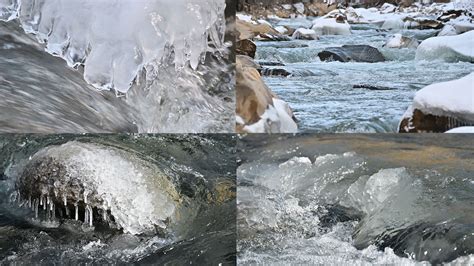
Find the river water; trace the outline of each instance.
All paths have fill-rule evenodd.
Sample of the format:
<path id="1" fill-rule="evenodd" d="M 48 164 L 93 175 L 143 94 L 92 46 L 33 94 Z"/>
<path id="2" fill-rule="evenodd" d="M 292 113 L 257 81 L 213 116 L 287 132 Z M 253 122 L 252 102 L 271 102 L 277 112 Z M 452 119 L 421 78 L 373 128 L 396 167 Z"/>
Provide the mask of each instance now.
<path id="1" fill-rule="evenodd" d="M 294 74 L 289 77 L 279 77 L 271 76 L 265 77 L 266 84 L 292 107 L 299 122 L 300 132 L 398 132 L 398 124 L 413 99 L 415 92 L 429 84 L 460 78 L 474 71 L 474 65 L 466 62 L 422 61 L 415 60 L 416 49 L 395 49 L 382 47 L 391 34 L 397 33 L 423 40 L 436 34 L 435 30 L 414 30 L 388 31 L 380 30 L 378 26 L 366 24 L 352 25 L 352 36 L 321 36 L 319 40 L 310 41 L 302 40 L 295 40 L 288 42 L 257 42 L 257 61 L 285 63 L 285 67 L 279 66 L 268 68 L 283 68 Z M 328 47 L 336 47 L 350 44 L 361 44 L 375 46 L 388 60 L 380 63 L 336 62 L 321 62 L 316 54 Z M 308 27 L 312 24 L 310 20 L 300 18 L 291 20 L 269 21 L 275 25 L 290 25 L 294 27 L 303 26 Z M 370 90 L 362 88 L 353 88 L 354 85 L 369 85 L 391 90 Z M 284 48 L 290 46 L 298 48 Z"/>
<path id="2" fill-rule="evenodd" d="M 386 264 L 409 265 L 451 262 L 473 264 L 474 228 L 472 224 L 474 207 L 474 172 L 472 139 L 469 135 L 447 136 L 420 135 L 412 136 L 386 135 L 382 136 L 356 135 L 302 135 L 274 136 L 266 139 L 260 136 L 246 136 L 239 141 L 238 155 L 239 165 L 237 172 L 238 186 L 238 262 L 244 264 L 254 263 L 348 265 Z"/>
<path id="3" fill-rule="evenodd" d="M 0 166 L 2 174 L 0 178 L 0 264 L 68 264 L 91 263 L 98 264 L 133 263 L 151 263 L 180 265 L 192 263 L 235 264 L 235 231 L 235 137 L 228 135 L 159 135 L 55 135 L 43 136 L 21 135 L 5 135 L 0 138 Z M 40 207 L 38 217 L 29 206 L 28 197 L 24 196 L 19 203 L 16 198 L 20 181 L 29 162 L 35 161 L 41 150 L 53 155 L 53 149 L 60 150 L 65 156 L 72 151 L 77 154 L 77 150 L 73 150 L 74 145 L 84 147 L 80 153 L 86 154 L 75 167 L 80 172 L 76 184 L 69 182 L 67 189 L 74 190 L 78 182 L 89 194 L 89 204 L 93 204 L 93 194 L 99 191 L 112 196 L 110 208 L 112 217 L 103 218 L 94 206 L 92 227 L 86 220 L 83 205 L 79 205 L 79 220 L 75 219 L 68 214 L 64 215 L 65 208 L 74 208 L 69 204 L 64 206 L 52 199 L 59 195 L 48 194 L 56 205 L 45 205 L 54 209 L 54 216 Z M 151 213 L 160 213 L 163 200 L 155 200 L 157 194 L 168 188 L 154 185 L 159 173 L 147 173 L 146 168 L 156 169 L 167 174 L 180 196 L 179 206 L 189 210 L 181 212 L 181 216 L 169 223 L 166 230 L 153 230 L 140 233 L 127 233 L 134 228 L 143 228 L 156 221 L 147 221 L 142 218 Z M 87 186 L 87 179 L 95 173 L 99 173 L 101 180 L 97 187 Z M 33 172 L 45 172 L 53 176 L 57 168 L 41 169 L 39 164 L 33 164 Z M 38 181 L 25 185 L 39 188 L 43 185 Z M 130 175 L 127 169 L 136 169 L 136 175 Z M 139 217 L 135 220 L 121 215 L 126 213 L 130 217 Z M 120 218 L 128 221 L 118 226 Z M 74 173 L 71 167 L 66 177 Z M 88 148 L 99 156 L 87 152 Z M 152 199 L 152 206 L 145 203 Z M 54 185 L 57 189 L 59 185 L 55 180 Z M 113 191 L 120 191 L 115 196 Z M 87 168 L 95 165 L 95 169 Z"/>

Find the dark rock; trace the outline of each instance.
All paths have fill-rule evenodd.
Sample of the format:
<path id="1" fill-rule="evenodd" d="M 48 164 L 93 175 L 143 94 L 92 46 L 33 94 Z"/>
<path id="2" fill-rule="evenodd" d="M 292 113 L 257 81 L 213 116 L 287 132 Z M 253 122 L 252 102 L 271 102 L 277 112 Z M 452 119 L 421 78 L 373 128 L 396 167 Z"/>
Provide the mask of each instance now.
<path id="1" fill-rule="evenodd" d="M 260 34 L 256 39 L 257 39 L 260 41 L 290 41 L 292 40 L 289 36 L 273 34 L 263 33 L 264 34 Z"/>
<path id="2" fill-rule="evenodd" d="M 474 126 L 474 121 L 467 121 L 456 117 L 438 116 L 430 114 L 424 114 L 420 109 L 415 109 L 411 117 L 407 117 L 402 120 L 399 126 L 399 133 L 419 133 L 423 132 L 438 133 L 443 133 L 449 130 L 457 127 L 468 126 Z"/>
<path id="3" fill-rule="evenodd" d="M 258 61 L 258 64 L 262 66 L 285 66 L 285 64 L 278 62 L 262 61 Z"/>
<path id="4" fill-rule="evenodd" d="M 261 75 L 266 76 L 286 76 L 284 77 L 291 75 L 291 73 L 284 69 L 276 68 L 262 68 L 261 71 Z"/>
<path id="5" fill-rule="evenodd" d="M 256 51 L 257 47 L 251 40 L 245 39 L 243 40 L 241 40 L 236 43 L 236 54 L 241 55 L 245 55 L 251 57 L 251 58 L 255 58 Z"/>
<path id="6" fill-rule="evenodd" d="M 382 86 L 371 85 L 365 84 L 359 84 L 357 85 L 353 85 L 353 88 L 359 88 L 371 90 L 394 90 L 395 88 L 386 87 Z"/>
<path id="7" fill-rule="evenodd" d="M 381 62 L 385 61 L 384 56 L 375 48 L 371 46 L 365 45 L 345 45 L 341 47 L 334 47 L 326 48 L 323 52 L 318 53 L 318 57 L 323 61 L 333 61 L 348 62 L 352 61 L 359 62 L 366 62 L 370 63 Z"/>

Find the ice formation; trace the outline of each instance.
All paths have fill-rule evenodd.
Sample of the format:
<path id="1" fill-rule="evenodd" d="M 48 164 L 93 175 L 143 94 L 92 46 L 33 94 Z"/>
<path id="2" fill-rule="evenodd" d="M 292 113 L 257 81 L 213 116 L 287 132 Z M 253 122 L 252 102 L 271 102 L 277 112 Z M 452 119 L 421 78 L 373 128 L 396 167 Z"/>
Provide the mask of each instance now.
<path id="1" fill-rule="evenodd" d="M 160 65 L 161 61 L 172 61 L 177 69 L 181 69 L 189 64 L 194 69 L 203 61 L 205 52 L 222 49 L 225 29 L 225 21 L 224 14 L 225 0 L 152 0 L 146 1 L 120 0 L 0 0 L 0 20 L 9 21 L 17 18 L 26 32 L 35 34 L 39 42 L 46 43 L 46 49 L 49 53 L 63 58 L 71 68 L 84 64 L 84 79 L 98 89 L 112 89 L 126 93 L 140 71 L 147 65 Z"/>
<path id="2" fill-rule="evenodd" d="M 126 233 L 137 234 L 152 232 L 158 227 L 164 230 L 169 226 L 169 222 L 175 221 L 179 206 L 179 195 L 170 179 L 159 169 L 153 164 L 141 159 L 137 156 L 118 149 L 99 145 L 72 141 L 62 145 L 45 148 L 36 153 L 30 160 L 18 182 L 19 200 L 28 202 L 28 206 L 35 210 L 37 217 L 39 205 L 47 212 L 46 217 L 54 219 L 57 207 L 68 216 L 77 220 L 84 218 L 83 222 L 90 226 L 94 226 L 94 209 L 103 221 L 112 222 Z"/>
<path id="3" fill-rule="evenodd" d="M 324 17 L 313 20 L 313 25 L 312 30 L 314 30 L 315 31 L 317 35 L 350 35 L 351 33 L 351 29 L 350 25 L 346 22 L 340 23 L 334 18 L 327 18 Z"/>
<path id="4" fill-rule="evenodd" d="M 247 125 L 242 129 L 246 132 L 251 133 L 296 133 L 298 129 L 296 123 L 290 115 L 291 111 L 288 104 L 284 101 L 279 99 L 273 98 L 273 106 L 269 105 L 267 109 L 261 116 L 259 121 L 251 125 Z"/>

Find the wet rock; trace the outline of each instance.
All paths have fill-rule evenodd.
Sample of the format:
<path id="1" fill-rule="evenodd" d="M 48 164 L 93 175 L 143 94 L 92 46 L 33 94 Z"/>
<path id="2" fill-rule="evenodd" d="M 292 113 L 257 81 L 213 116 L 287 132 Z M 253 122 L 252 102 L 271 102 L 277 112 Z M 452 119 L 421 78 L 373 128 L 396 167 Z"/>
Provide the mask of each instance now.
<path id="1" fill-rule="evenodd" d="M 407 17 L 403 19 L 404 24 L 408 26 L 408 28 L 424 30 L 427 29 L 442 29 L 444 25 L 444 23 L 440 21 L 431 19 L 416 19 L 409 17 Z"/>
<path id="2" fill-rule="evenodd" d="M 280 68 L 262 68 L 261 73 L 264 76 L 283 76 L 285 77 L 291 75 L 291 73 L 284 69 Z"/>
<path id="3" fill-rule="evenodd" d="M 248 56 L 252 58 L 255 58 L 256 50 L 256 44 L 250 40 L 246 39 L 242 40 L 241 40 L 236 43 L 236 54 L 240 55 L 244 55 Z"/>
<path id="4" fill-rule="evenodd" d="M 318 53 L 318 57 L 323 61 L 333 61 L 348 62 L 352 61 L 357 62 L 366 62 L 370 63 L 381 62 L 385 61 L 384 56 L 375 48 L 371 46 L 365 45 L 345 45 L 341 47 L 334 47 L 326 48 L 323 52 Z"/>
<path id="5" fill-rule="evenodd" d="M 284 66 L 286 65 L 280 62 L 261 61 L 258 61 L 258 65 L 259 64 L 262 66 Z"/>
<path id="6" fill-rule="evenodd" d="M 359 88 L 371 90 L 394 90 L 395 88 L 386 87 L 384 86 L 380 86 L 364 84 L 356 84 L 358 85 L 353 85 L 353 88 Z"/>
<path id="7" fill-rule="evenodd" d="M 474 126 L 474 121 L 468 121 L 464 119 L 455 117 L 441 116 L 431 114 L 423 113 L 420 109 L 415 109 L 410 117 L 405 117 L 401 122 L 399 126 L 399 133 L 443 133 L 449 130 L 457 127 L 468 126 Z"/>

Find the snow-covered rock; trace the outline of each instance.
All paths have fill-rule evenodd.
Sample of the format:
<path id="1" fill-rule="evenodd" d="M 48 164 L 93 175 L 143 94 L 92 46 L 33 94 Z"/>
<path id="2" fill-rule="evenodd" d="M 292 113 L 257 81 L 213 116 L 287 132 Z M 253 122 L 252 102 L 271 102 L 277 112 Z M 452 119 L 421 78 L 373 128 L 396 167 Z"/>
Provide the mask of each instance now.
<path id="1" fill-rule="evenodd" d="M 301 14 L 304 14 L 305 12 L 305 8 L 304 4 L 300 2 L 301 3 L 297 3 L 293 5 L 297 12 Z"/>
<path id="2" fill-rule="evenodd" d="M 474 22 L 472 18 L 465 15 L 462 15 L 458 17 L 450 20 L 448 21 L 448 25 L 452 25 L 456 30 L 457 33 L 460 34 L 469 31 L 474 30 Z"/>
<path id="3" fill-rule="evenodd" d="M 398 18 L 392 18 L 384 21 L 381 27 L 382 29 L 391 30 L 399 30 L 404 28 L 405 27 L 405 23 L 402 19 Z"/>
<path id="4" fill-rule="evenodd" d="M 384 47 L 391 48 L 416 48 L 419 44 L 419 42 L 415 39 L 401 35 L 402 34 L 394 34 L 394 35 L 390 37 L 384 45 Z"/>
<path id="5" fill-rule="evenodd" d="M 315 31 L 317 35 L 349 35 L 351 34 L 351 30 L 350 24 L 346 22 L 348 21 L 338 22 L 336 18 L 319 18 L 314 20 L 313 21 L 313 25 L 312 30 L 314 30 Z"/>
<path id="6" fill-rule="evenodd" d="M 474 62 L 474 31 L 470 31 L 460 35 L 452 36 L 440 36 L 429 38 L 424 41 L 418 46 L 416 54 L 416 60 L 430 60 L 441 59 L 452 62 L 463 61 Z"/>
<path id="7" fill-rule="evenodd" d="M 416 93 L 412 104 L 408 109 L 403 118 L 399 127 L 401 132 L 445 132 L 453 128 L 464 126 L 474 126 L 474 72 L 466 76 L 456 80 L 432 84 L 422 89 Z"/>
<path id="8" fill-rule="evenodd" d="M 458 34 L 454 26 L 450 25 L 445 25 L 441 31 L 439 32 L 437 36 L 453 36 Z"/>
<path id="9" fill-rule="evenodd" d="M 295 39 L 312 40 L 317 40 L 318 38 L 318 37 L 317 33 L 313 30 L 311 29 L 299 28 L 293 33 L 292 37 Z"/>

